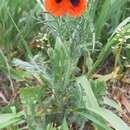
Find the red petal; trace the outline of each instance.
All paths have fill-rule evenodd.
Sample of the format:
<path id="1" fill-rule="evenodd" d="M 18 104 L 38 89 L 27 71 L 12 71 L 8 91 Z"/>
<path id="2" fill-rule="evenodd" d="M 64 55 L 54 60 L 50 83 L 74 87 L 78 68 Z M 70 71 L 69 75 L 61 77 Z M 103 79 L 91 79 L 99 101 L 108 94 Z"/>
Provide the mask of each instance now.
<path id="1" fill-rule="evenodd" d="M 45 9 L 51 14 L 55 16 L 63 16 L 65 13 L 63 6 L 63 2 L 57 3 L 56 0 L 45 0 L 44 5 L 45 3 Z"/>
<path id="2" fill-rule="evenodd" d="M 81 16 L 84 12 L 87 6 L 87 1 L 85 0 L 80 0 L 79 4 L 75 6 L 73 5 L 72 4 L 70 0 L 68 1 L 70 1 L 67 9 L 67 13 L 71 16 L 77 17 Z"/>

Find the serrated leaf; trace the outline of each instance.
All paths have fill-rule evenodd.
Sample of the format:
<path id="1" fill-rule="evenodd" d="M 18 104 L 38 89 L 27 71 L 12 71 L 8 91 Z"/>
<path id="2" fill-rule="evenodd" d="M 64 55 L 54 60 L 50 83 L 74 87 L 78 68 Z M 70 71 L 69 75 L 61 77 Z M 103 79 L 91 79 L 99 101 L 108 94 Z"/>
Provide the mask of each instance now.
<path id="1" fill-rule="evenodd" d="M 83 98 L 84 102 L 85 100 L 86 108 L 89 107 L 95 108 L 95 109 L 99 107 L 97 100 L 98 99 L 96 99 L 90 84 L 88 80 L 87 80 L 85 76 L 81 76 L 83 77 L 79 77 L 77 80 L 78 85 L 80 85 L 84 90 L 84 94 L 83 96 L 84 100 Z"/>

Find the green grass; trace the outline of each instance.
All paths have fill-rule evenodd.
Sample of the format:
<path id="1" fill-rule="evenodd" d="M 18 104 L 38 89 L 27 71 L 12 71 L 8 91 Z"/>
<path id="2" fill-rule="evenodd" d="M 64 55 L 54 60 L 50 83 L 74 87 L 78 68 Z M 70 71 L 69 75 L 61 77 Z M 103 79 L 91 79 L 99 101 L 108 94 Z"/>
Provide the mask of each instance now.
<path id="1" fill-rule="evenodd" d="M 54 17 L 42 11 L 42 2 L 37 3 L 36 1 L 24 0 L 11 0 L 0 0 L 0 62 L 0 76 L 5 76 L 8 83 L 4 84 L 6 88 L 2 86 L 0 90 L 7 92 L 10 99 L 8 104 L 4 104 L 0 109 L 0 129 L 15 130 L 21 130 L 25 127 L 31 130 L 69 130 L 69 127 L 74 121 L 79 128 L 79 130 L 83 129 L 85 122 L 91 121 L 93 126 L 98 130 L 112 130 L 113 127 L 116 130 L 128 130 L 130 129 L 125 122 L 114 113 L 114 112 L 107 109 L 103 98 L 108 96 L 106 94 L 107 90 L 107 83 L 103 80 L 99 79 L 93 80 L 93 76 L 105 63 L 110 55 L 114 55 L 114 63 L 109 71 L 113 71 L 119 65 L 123 74 L 124 72 L 125 65 L 129 65 L 129 47 L 128 45 L 130 37 L 130 20 L 129 15 L 130 13 L 129 0 L 110 0 L 112 1 L 104 0 L 89 0 L 89 4 L 84 15 L 79 18 L 73 18 L 68 16 L 60 17 Z M 114 109 L 114 111 L 119 112 L 118 105 L 120 104 L 113 102 L 116 104 L 109 104 L 110 108 Z M 13 100 L 12 96 L 16 94 L 18 95 Z M 56 128 L 54 127 L 54 123 L 59 126 Z M 125 56 L 125 60 L 121 59 Z M 116 80 L 112 76 L 112 80 Z"/>

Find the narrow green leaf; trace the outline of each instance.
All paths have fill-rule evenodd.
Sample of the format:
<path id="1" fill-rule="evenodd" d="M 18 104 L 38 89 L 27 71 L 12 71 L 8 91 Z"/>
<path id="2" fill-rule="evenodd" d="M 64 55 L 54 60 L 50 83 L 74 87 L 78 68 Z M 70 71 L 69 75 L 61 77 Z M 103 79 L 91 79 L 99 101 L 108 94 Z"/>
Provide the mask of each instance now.
<path id="1" fill-rule="evenodd" d="M 65 118 L 64 118 L 63 122 L 61 126 L 61 130 L 69 130 L 67 122 Z"/>
<path id="2" fill-rule="evenodd" d="M 116 115 L 112 112 L 106 109 L 100 108 L 96 109 L 92 108 L 91 109 L 90 107 L 86 110 L 91 112 L 94 113 L 96 113 L 94 114 L 99 116 L 108 122 L 109 122 L 110 126 L 114 128 L 116 130 L 130 130 L 130 127 L 126 126 L 128 125 Z M 83 113 L 82 114 L 83 116 Z M 85 113 L 84 114 L 85 116 Z"/>
<path id="3" fill-rule="evenodd" d="M 108 125 L 105 124 L 104 122 L 101 121 L 100 120 L 105 120 L 101 117 L 100 116 L 94 113 L 94 114 L 92 112 L 89 112 L 89 111 L 77 110 L 75 111 L 77 113 L 78 112 L 81 116 L 85 118 L 88 119 L 93 122 L 93 123 L 102 128 L 103 130 L 113 130 L 112 129 L 108 127 Z M 99 120 L 99 119 L 101 119 Z M 98 118 L 97 118 L 98 117 Z"/>
<path id="4" fill-rule="evenodd" d="M 121 111 L 121 107 L 118 103 L 111 99 L 107 97 L 104 97 L 104 104 L 105 104 L 111 107 L 117 109 L 115 110 Z"/>
<path id="5" fill-rule="evenodd" d="M 0 129 L 2 129 L 8 127 L 8 126 L 13 124 L 14 125 L 21 121 L 23 121 L 22 115 L 23 116 L 24 115 L 23 112 L 19 112 L 21 113 L 15 113 L 17 114 L 12 113 L 4 114 L 0 114 Z"/>

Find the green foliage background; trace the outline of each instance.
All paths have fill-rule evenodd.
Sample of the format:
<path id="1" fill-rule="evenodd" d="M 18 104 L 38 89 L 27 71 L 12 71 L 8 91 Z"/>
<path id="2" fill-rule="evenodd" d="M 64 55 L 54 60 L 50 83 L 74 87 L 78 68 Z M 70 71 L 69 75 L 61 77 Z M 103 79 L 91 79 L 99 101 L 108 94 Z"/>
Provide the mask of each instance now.
<path id="1" fill-rule="evenodd" d="M 129 65 L 130 60 L 129 53 L 130 48 L 129 44 L 130 36 L 130 0 L 88 0 L 88 7 L 84 15 L 79 18 L 73 18 L 68 16 L 62 17 L 54 17 L 45 12 L 42 1 L 38 0 L 36 1 L 24 0 L 0 0 L 0 75 L 4 75 L 9 83 L 6 84 L 6 88 L 0 87 L 1 90 L 6 89 L 10 91 L 13 96 L 16 93 L 20 94 L 12 102 L 12 99 L 5 105 L 0 108 L 0 129 L 15 130 L 27 129 L 32 130 L 65 130 L 69 129 L 69 124 L 76 122 L 77 126 L 82 130 L 86 121 L 91 121 L 96 130 L 112 130 L 112 128 L 119 130 L 130 130 L 126 123 L 119 118 L 115 113 L 107 109 L 103 98 L 106 97 L 107 85 L 105 80 L 101 79 L 93 80 L 93 75 L 105 63 L 110 55 L 114 55 L 114 64 L 109 71 L 113 71 L 119 65 L 121 68 L 122 73 L 126 65 Z M 114 106 L 109 98 L 110 103 L 107 105 L 119 112 L 117 108 L 118 104 L 116 102 Z M 81 57 L 83 58 L 83 63 L 80 63 Z M 122 57 L 126 57 L 124 61 Z M 83 68 L 79 67 L 79 63 Z M 58 127 L 54 127 L 55 123 Z"/>

